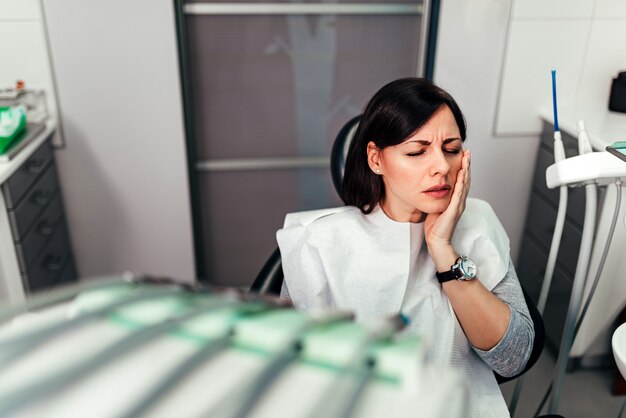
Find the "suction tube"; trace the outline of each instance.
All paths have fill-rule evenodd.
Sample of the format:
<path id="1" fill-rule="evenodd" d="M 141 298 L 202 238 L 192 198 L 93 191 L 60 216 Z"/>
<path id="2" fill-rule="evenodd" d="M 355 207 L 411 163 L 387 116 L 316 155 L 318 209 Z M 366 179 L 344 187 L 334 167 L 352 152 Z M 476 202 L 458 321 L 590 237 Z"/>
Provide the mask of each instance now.
<path id="1" fill-rule="evenodd" d="M 539 312 L 543 315 L 552 279 L 561 239 L 567 207 L 568 197 L 568 189 L 566 185 L 559 187 L 560 196 L 556 222 L 548 260 L 537 307 Z M 556 92 L 556 70 L 552 68 L 552 85 L 553 101 L 554 123 L 554 153 L 555 163 L 565 159 L 565 154 L 558 123 L 557 101 Z"/>
<path id="2" fill-rule="evenodd" d="M 560 394 L 566 371 L 568 359 L 574 337 L 574 332 L 576 325 L 576 321 L 580 311 L 582 299 L 592 247 L 595 228 L 597 201 L 597 185 L 593 183 L 585 186 L 586 198 L 586 204 L 582 239 L 571 296 L 569 304 L 565 326 L 561 341 L 559 354 L 557 364 L 554 375 L 554 383 L 552 396 L 549 409 L 549 414 L 556 414 L 560 398 Z"/>
<path id="3" fill-rule="evenodd" d="M 559 187 L 559 204 L 555 226 L 548 259 L 538 300 L 537 308 L 540 314 L 543 315 L 547 300 L 562 236 L 568 200 L 568 189 L 566 185 Z M 556 163 L 566 158 L 558 122 L 556 87 L 556 70 L 552 69 L 551 73 L 552 77 L 552 93 L 553 105 L 554 127 L 554 157 Z M 520 397 L 524 382 L 524 376 L 520 376 L 517 380 L 508 410 L 513 418 Z"/>

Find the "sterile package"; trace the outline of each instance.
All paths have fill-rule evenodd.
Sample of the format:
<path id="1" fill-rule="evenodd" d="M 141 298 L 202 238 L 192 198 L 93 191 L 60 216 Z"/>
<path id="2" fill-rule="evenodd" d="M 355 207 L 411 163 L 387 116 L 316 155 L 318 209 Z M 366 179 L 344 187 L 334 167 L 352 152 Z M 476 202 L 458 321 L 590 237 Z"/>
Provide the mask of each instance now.
<path id="1" fill-rule="evenodd" d="M 0 154 L 4 153 L 13 143 L 26 127 L 26 110 L 24 106 L 15 106 L 11 107 L 0 107 Z"/>

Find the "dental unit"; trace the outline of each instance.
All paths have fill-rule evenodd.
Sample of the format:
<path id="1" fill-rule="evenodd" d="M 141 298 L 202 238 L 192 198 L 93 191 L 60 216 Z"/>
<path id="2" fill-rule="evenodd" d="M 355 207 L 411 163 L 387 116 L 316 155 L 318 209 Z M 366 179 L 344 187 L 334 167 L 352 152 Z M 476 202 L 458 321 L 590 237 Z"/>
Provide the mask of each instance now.
<path id="1" fill-rule="evenodd" d="M 622 183 L 626 178 L 626 162 L 606 151 L 593 152 L 583 121 L 578 121 L 578 147 L 579 155 L 566 159 L 559 129 L 556 96 L 556 71 L 552 69 L 552 82 L 554 125 L 554 153 L 555 163 L 546 169 L 546 184 L 549 189 L 559 188 L 560 196 L 556 223 L 545 273 L 537 306 L 540 313 L 544 313 L 562 235 L 567 206 L 568 187 L 585 187 L 585 210 L 582 237 L 568 308 L 553 380 L 537 410 L 535 416 L 539 414 L 550 394 L 549 413 L 556 414 L 570 354 L 574 342 L 595 293 L 608 253 L 616 226 L 620 208 Z M 605 186 L 616 184 L 616 202 L 608 235 L 594 279 L 583 304 L 583 298 L 586 288 L 590 262 L 594 241 L 598 198 L 597 193 L 598 186 Z M 513 417 L 523 382 L 519 380 L 517 384 L 511 401 L 510 412 Z"/>

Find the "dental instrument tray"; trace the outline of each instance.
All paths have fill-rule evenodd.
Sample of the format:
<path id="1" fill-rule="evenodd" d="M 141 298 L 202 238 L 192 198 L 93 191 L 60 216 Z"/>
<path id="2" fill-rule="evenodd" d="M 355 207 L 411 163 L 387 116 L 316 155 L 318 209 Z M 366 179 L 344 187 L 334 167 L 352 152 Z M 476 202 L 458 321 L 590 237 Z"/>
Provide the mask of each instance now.
<path id="1" fill-rule="evenodd" d="M 288 300 L 193 284 L 180 284 L 167 278 L 129 275 L 88 281 L 31 298 L 22 306 L 0 307 L 0 416 L 40 416 L 43 410 L 47 418 L 75 416 L 102 417 L 249 417 L 344 417 L 363 418 L 389 416 L 401 418 L 414 416 L 460 418 L 464 409 L 463 383 L 452 368 L 431 368 L 424 355 L 425 344 L 418 336 L 400 335 L 401 326 L 396 317 L 385 318 L 376 328 L 355 323 L 349 312 L 328 310 L 305 313 L 292 308 Z"/>
<path id="2" fill-rule="evenodd" d="M 624 161 L 626 161 L 626 141 L 618 141 L 606 147 L 606 150 L 610 153 L 614 155 Z"/>

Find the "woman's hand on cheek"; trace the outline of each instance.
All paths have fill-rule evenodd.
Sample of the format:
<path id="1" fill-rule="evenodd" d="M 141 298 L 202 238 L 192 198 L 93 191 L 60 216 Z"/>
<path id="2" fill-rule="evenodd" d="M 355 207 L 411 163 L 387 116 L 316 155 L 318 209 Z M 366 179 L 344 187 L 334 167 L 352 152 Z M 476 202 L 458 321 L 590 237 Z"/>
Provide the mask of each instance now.
<path id="1" fill-rule="evenodd" d="M 459 169 L 448 207 L 442 213 L 431 213 L 427 215 L 424 225 L 425 238 L 432 257 L 437 251 L 446 251 L 451 245 L 451 240 L 457 223 L 465 208 L 471 180 L 470 171 L 470 154 L 469 150 L 463 150 L 461 169 Z"/>

